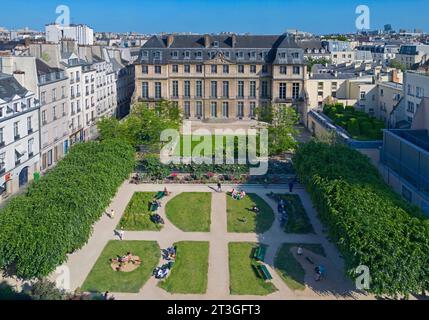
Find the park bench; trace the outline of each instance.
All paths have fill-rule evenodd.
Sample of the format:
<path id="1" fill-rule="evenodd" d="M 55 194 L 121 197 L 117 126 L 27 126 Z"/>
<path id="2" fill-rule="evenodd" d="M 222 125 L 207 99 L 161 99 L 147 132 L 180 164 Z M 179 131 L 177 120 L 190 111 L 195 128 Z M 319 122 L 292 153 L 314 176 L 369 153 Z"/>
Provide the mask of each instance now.
<path id="1" fill-rule="evenodd" d="M 165 192 L 163 191 L 161 191 L 157 193 L 155 197 L 156 200 L 160 200 L 164 198 L 165 196 Z"/>
<path id="2" fill-rule="evenodd" d="M 269 271 L 268 270 L 265 265 L 259 264 L 252 264 L 252 265 L 254 269 L 258 275 L 260 277 L 266 281 L 268 281 L 272 280 L 272 277 Z"/>
<path id="3" fill-rule="evenodd" d="M 254 253 L 254 258 L 259 261 L 263 261 L 262 262 L 265 260 L 266 248 L 262 246 L 261 246 L 257 248 L 256 249 Z"/>

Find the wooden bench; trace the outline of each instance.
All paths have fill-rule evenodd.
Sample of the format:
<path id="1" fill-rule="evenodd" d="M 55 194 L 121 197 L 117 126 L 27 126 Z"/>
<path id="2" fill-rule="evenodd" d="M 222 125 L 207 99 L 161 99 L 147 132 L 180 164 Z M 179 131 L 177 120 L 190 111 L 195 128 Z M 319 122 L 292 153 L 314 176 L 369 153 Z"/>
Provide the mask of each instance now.
<path id="1" fill-rule="evenodd" d="M 254 257 L 256 260 L 264 262 L 265 258 L 266 250 L 266 248 L 262 246 L 261 246 L 257 248 L 256 249 L 254 253 Z"/>

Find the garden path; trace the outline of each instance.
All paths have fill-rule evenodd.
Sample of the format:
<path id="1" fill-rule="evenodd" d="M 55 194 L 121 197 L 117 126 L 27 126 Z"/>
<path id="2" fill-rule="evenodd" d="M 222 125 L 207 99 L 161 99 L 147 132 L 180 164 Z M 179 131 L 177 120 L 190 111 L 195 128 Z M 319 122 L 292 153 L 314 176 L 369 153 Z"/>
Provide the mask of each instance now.
<path id="1" fill-rule="evenodd" d="M 226 193 L 217 193 L 211 185 L 173 185 L 167 186 L 172 195 L 162 200 L 162 206 L 159 210 L 159 214 L 164 218 L 166 225 L 160 232 L 132 231 L 125 231 L 124 240 L 156 240 L 162 249 L 180 241 L 210 241 L 208 286 L 206 294 L 187 295 L 179 294 L 170 294 L 157 286 L 158 281 L 152 277 L 142 288 L 138 294 L 120 293 L 113 293 L 117 299 L 137 300 L 146 299 L 190 299 L 201 300 L 206 299 L 217 300 L 252 299 L 331 299 L 370 298 L 352 291 L 351 282 L 344 277 L 336 277 L 330 281 L 332 288 L 317 287 L 317 283 L 307 287 L 302 291 L 293 291 L 284 283 L 273 267 L 275 254 L 283 243 L 311 243 L 320 244 L 324 247 L 329 263 L 337 270 L 343 270 L 343 262 L 334 245 L 327 240 L 322 226 L 317 217 L 308 194 L 303 188 L 296 188 L 293 193 L 299 195 L 315 231 L 315 234 L 285 234 L 276 218 L 270 230 L 260 235 L 251 233 L 247 234 L 227 233 Z M 148 184 L 136 185 L 125 182 L 119 189 L 107 210 L 114 209 L 117 215 L 112 219 L 106 214 L 95 224 L 93 234 L 87 244 L 80 250 L 70 255 L 67 264 L 70 276 L 70 289 L 74 290 L 81 286 L 109 240 L 118 239 L 114 232 L 128 203 L 135 192 L 155 192 L 163 190 L 164 185 Z M 238 296 L 230 295 L 229 288 L 228 242 L 258 242 L 268 245 L 266 257 L 266 264 L 273 277 L 273 283 L 279 290 L 267 296 Z M 209 233 L 193 232 L 183 232 L 168 221 L 165 212 L 165 205 L 170 198 L 182 192 L 212 192 L 211 229 Z M 273 185 L 266 188 L 259 185 L 248 185 L 232 186 L 223 185 L 224 192 L 235 187 L 250 193 L 255 193 L 262 198 L 277 212 L 277 204 L 266 195 L 270 192 L 289 193 L 288 186 L 284 185 Z"/>

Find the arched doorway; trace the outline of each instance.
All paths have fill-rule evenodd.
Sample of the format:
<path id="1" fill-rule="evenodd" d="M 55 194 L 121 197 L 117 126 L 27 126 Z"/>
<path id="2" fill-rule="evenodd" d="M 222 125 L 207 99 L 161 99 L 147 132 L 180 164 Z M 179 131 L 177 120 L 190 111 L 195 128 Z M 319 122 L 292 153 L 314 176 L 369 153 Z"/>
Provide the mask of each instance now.
<path id="1" fill-rule="evenodd" d="M 28 182 L 28 167 L 24 167 L 21 171 L 19 175 L 19 187 L 25 186 Z"/>

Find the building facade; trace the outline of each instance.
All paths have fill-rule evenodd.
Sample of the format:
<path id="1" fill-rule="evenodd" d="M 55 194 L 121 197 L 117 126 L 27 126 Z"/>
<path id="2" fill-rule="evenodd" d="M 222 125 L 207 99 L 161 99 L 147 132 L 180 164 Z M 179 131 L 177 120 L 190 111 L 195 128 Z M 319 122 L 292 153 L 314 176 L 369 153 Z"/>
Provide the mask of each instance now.
<path id="1" fill-rule="evenodd" d="M 306 69 L 303 58 L 303 51 L 288 35 L 274 36 L 241 36 L 233 34 L 229 35 L 170 35 L 161 37 L 155 36 L 148 40 L 142 48 L 135 69 L 136 78 L 135 97 L 138 101 L 153 105 L 163 99 L 176 102 L 182 110 L 186 118 L 196 120 L 220 119 L 225 120 L 254 119 L 256 107 L 274 104 L 298 104 L 303 98 Z"/>
<path id="2" fill-rule="evenodd" d="M 86 25 L 81 24 L 75 25 L 64 26 L 57 24 L 47 24 L 45 28 L 46 41 L 52 43 L 58 43 L 64 39 L 76 41 L 79 45 L 94 45 L 94 30 Z"/>
<path id="3" fill-rule="evenodd" d="M 0 73 L 0 191 L 1 193 L 0 202 L 12 194 L 17 192 L 26 186 L 34 177 L 39 171 L 39 119 L 38 115 L 39 109 L 39 103 L 35 97 L 35 93 L 27 90 L 12 76 Z"/>

